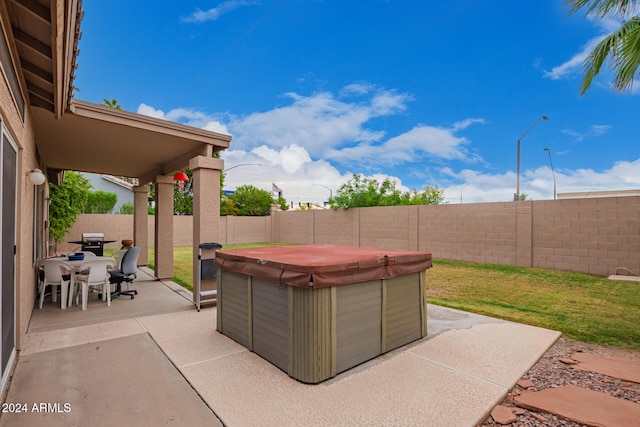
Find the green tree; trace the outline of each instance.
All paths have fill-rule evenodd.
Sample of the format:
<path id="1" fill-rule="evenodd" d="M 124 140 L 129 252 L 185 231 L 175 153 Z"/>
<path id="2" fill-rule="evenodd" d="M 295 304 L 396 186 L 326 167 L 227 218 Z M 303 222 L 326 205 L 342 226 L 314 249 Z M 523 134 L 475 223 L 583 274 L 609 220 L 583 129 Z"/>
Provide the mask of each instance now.
<path id="1" fill-rule="evenodd" d="M 117 202 L 117 196 L 115 193 L 99 190 L 95 191 L 89 191 L 87 197 L 87 201 L 85 206 L 84 213 L 95 214 L 106 214 L 111 212 Z"/>
<path id="2" fill-rule="evenodd" d="M 174 215 L 193 215 L 193 190 L 192 192 L 193 175 L 192 171 L 188 169 L 181 170 L 187 175 L 189 180 L 185 182 L 176 182 L 174 185 Z"/>
<path id="3" fill-rule="evenodd" d="M 134 207 L 133 203 L 129 202 L 122 204 L 119 209 L 119 213 L 122 214 L 134 214 Z"/>
<path id="4" fill-rule="evenodd" d="M 122 109 L 121 105 L 119 103 L 116 99 L 112 99 L 110 100 L 105 98 L 101 104 L 110 107 L 120 109 Z"/>
<path id="5" fill-rule="evenodd" d="M 444 190 L 426 184 L 422 192 L 415 189 L 402 195 L 400 205 L 429 205 L 444 204 L 445 194 Z"/>
<path id="6" fill-rule="evenodd" d="M 189 190 L 179 189 L 174 192 L 174 215 L 193 215 L 193 193 Z"/>
<path id="7" fill-rule="evenodd" d="M 393 198 L 394 186 L 388 178 L 381 182 L 371 178 L 366 178 L 359 174 L 355 174 L 352 179 L 343 184 L 338 190 L 336 196 L 331 197 L 329 201 L 331 208 L 335 209 L 342 208 L 344 209 L 356 207 L 383 206 L 385 205 L 384 199 L 389 199 Z"/>
<path id="8" fill-rule="evenodd" d="M 88 197 L 89 192 L 92 187 L 89 181 L 78 172 L 66 171 L 64 180 L 60 185 L 50 184 L 50 198 L 49 215 L 50 233 L 57 243 L 61 242 L 78 217 L 84 210 Z"/>
<path id="9" fill-rule="evenodd" d="M 234 201 L 228 196 L 225 195 L 221 197 L 220 215 L 225 216 L 238 216 L 238 210 L 235 205 Z"/>
<path id="10" fill-rule="evenodd" d="M 236 215 L 241 216 L 268 216 L 270 212 L 270 206 L 274 201 L 271 195 L 268 191 L 257 188 L 251 185 L 245 185 L 237 188 L 234 194 L 230 195 L 229 198 L 233 201 L 233 205 L 236 210 Z"/>
<path id="11" fill-rule="evenodd" d="M 623 19 L 622 26 L 601 41 L 588 56 L 584 63 L 585 74 L 581 86 L 581 95 L 584 95 L 589 88 L 593 80 L 599 73 L 604 63 L 609 59 L 610 68 L 616 75 L 612 86 L 618 91 L 623 91 L 627 89 L 631 89 L 640 63 L 640 14 L 632 17 L 630 15 L 638 11 L 638 0 L 565 0 L 565 4 L 571 7 L 570 14 L 575 14 L 581 9 L 585 10 L 585 15 L 590 15 L 602 18 L 608 16 L 617 16 Z"/>
<path id="12" fill-rule="evenodd" d="M 280 196 L 276 199 L 276 201 L 275 202 L 282 211 L 285 211 L 289 209 L 289 206 L 286 199 L 284 197 Z"/>
<path id="13" fill-rule="evenodd" d="M 371 178 L 366 178 L 359 174 L 355 174 L 352 179 L 343 184 L 338 190 L 336 196 L 330 198 L 329 202 L 332 209 L 345 209 L 357 207 L 386 206 L 412 205 L 427 204 L 440 204 L 444 202 L 444 191 L 432 186 L 425 186 L 424 191 L 413 190 L 409 192 L 403 192 L 396 188 L 395 183 L 388 179 L 381 181 Z"/>

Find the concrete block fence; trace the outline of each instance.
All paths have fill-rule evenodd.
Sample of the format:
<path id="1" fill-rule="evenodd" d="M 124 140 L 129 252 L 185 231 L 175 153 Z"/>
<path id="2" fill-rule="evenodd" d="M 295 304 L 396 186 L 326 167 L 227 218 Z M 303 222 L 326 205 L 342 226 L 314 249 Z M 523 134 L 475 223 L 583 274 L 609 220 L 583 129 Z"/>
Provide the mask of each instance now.
<path id="1" fill-rule="evenodd" d="M 437 258 L 574 271 L 600 275 L 614 274 L 618 266 L 640 272 L 640 197 L 636 196 L 617 197 L 468 204 L 453 204 L 430 206 L 384 207 L 360 208 L 345 210 L 276 211 L 267 217 L 221 217 L 219 242 L 223 244 L 262 242 L 284 242 L 302 244 L 326 243 L 364 247 L 377 247 L 393 249 L 429 251 Z M 118 241 L 133 238 L 133 215 L 81 215 L 65 240 L 80 240 L 83 232 L 103 232 L 106 239 Z M 174 246 L 192 245 L 192 220 L 190 216 L 174 216 Z M 154 216 L 149 216 L 149 246 L 153 247 Z M 60 243 L 57 252 L 67 252 L 76 249 L 78 245 Z M 117 242 L 106 247 L 117 247 Z"/>

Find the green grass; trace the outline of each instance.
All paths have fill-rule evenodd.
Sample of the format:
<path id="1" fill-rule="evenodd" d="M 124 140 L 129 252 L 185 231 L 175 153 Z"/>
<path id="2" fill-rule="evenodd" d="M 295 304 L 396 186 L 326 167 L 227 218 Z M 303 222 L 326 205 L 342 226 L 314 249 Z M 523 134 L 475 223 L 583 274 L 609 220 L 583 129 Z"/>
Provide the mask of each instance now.
<path id="1" fill-rule="evenodd" d="M 587 342 L 640 349 L 640 286 L 635 283 L 612 281 L 602 277 L 578 273 L 541 269 L 453 261 L 435 260 L 433 268 L 427 271 L 427 293 L 429 302 L 440 305 L 560 331 L 569 338 Z"/>
<path id="2" fill-rule="evenodd" d="M 193 290 L 193 254 L 191 246 L 181 246 L 179 247 L 174 247 L 174 277 L 171 279 L 176 283 L 191 291 Z M 224 245 L 223 249 L 238 249 L 252 247 L 259 247 L 281 245 L 287 245 L 285 243 L 262 242 L 264 243 L 238 244 Z M 154 268 L 154 249 L 149 247 L 149 268 Z"/>
<path id="3" fill-rule="evenodd" d="M 567 337 L 581 341 L 636 349 L 640 349 L 640 285 L 636 283 L 613 281 L 598 276 L 562 271 L 443 260 L 434 260 L 434 265 L 427 273 L 427 296 L 430 303 L 517 322 L 561 331 Z M 174 247 L 174 281 L 192 291 L 192 247 Z M 249 247 L 279 245 L 283 243 L 256 243 L 240 245 L 225 245 L 223 249 L 233 249 Z M 153 249 L 149 249 L 149 261 L 153 269 Z"/>

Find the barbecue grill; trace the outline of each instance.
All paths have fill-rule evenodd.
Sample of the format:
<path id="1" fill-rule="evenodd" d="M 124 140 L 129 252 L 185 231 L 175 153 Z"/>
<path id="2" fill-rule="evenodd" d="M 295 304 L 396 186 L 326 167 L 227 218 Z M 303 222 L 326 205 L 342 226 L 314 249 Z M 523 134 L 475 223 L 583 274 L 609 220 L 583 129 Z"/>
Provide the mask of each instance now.
<path id="1" fill-rule="evenodd" d="M 82 251 L 92 252 L 98 256 L 103 256 L 104 244 L 109 243 L 115 242 L 115 240 L 104 240 L 104 233 L 82 233 L 82 241 L 72 241 L 68 242 L 70 243 L 82 244 Z"/>

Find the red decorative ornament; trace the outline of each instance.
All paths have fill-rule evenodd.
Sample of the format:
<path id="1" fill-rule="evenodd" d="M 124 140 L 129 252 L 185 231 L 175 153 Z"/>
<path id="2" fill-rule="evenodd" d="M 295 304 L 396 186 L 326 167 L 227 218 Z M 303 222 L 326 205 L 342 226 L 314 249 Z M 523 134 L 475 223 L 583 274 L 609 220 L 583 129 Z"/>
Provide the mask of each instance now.
<path id="1" fill-rule="evenodd" d="M 189 181 L 187 174 L 181 171 L 174 175 L 173 180 L 178 182 L 179 184 L 179 189 L 181 189 L 183 188 L 183 184 L 181 183 Z"/>

